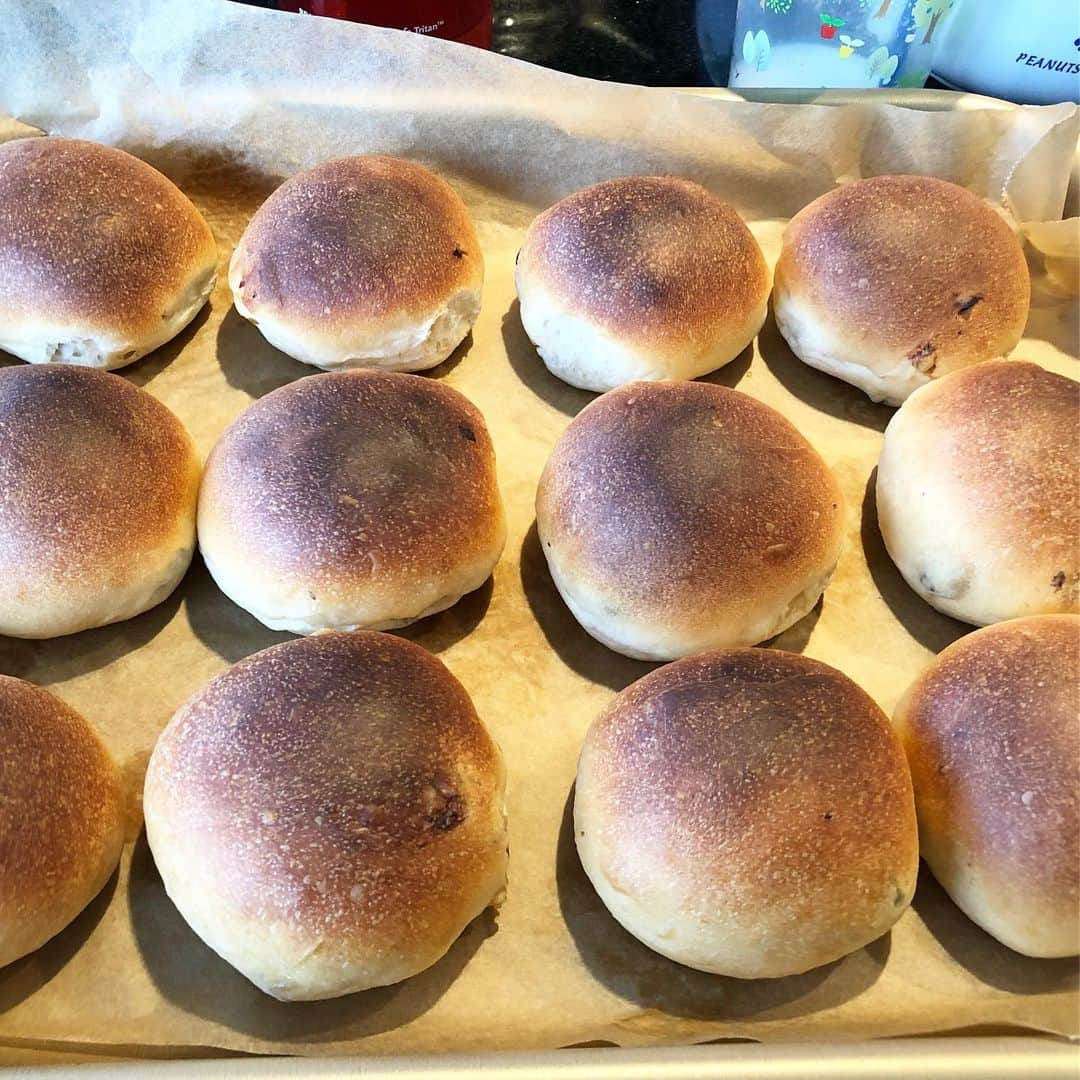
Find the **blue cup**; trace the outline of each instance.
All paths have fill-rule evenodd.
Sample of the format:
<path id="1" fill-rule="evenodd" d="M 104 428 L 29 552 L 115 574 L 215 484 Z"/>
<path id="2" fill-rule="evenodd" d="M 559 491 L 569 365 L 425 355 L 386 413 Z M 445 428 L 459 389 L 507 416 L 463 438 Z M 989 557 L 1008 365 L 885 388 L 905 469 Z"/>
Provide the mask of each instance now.
<path id="1" fill-rule="evenodd" d="M 958 0 L 738 0 L 730 39 L 721 47 L 730 16 L 731 0 L 698 0 L 698 33 L 706 66 L 713 80 L 737 89 L 759 87 L 822 88 L 922 87 L 930 73 L 935 48 Z M 725 51 L 731 59 L 726 80 L 722 78 Z"/>

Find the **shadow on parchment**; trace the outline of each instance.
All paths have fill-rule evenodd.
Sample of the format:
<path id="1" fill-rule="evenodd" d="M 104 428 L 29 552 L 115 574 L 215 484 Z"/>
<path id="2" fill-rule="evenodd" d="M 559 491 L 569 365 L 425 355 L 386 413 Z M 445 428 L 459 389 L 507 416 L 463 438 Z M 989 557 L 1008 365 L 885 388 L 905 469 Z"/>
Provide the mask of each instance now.
<path id="1" fill-rule="evenodd" d="M 1076 958 L 1042 959 L 1023 956 L 1000 943 L 968 918 L 946 893 L 925 863 L 920 863 L 919 876 L 913 906 L 932 935 L 954 960 L 984 983 L 1013 994 L 1036 994 L 1075 990 L 1080 982 L 1080 971 Z"/>
<path id="2" fill-rule="evenodd" d="M 123 376 L 136 386 L 144 387 L 173 362 L 180 353 L 207 322 L 212 312 L 212 302 L 208 300 L 187 326 L 180 331 L 176 336 L 139 360 L 128 366 L 117 370 L 115 373 Z"/>
<path id="3" fill-rule="evenodd" d="M 805 364 L 795 356 L 778 329 L 770 302 L 769 314 L 758 336 L 758 348 L 764 362 L 773 374 L 793 395 L 819 411 L 842 420 L 855 423 L 882 432 L 895 412 L 894 408 L 873 402 L 858 388 Z"/>
<path id="4" fill-rule="evenodd" d="M 693 381 L 735 388 L 749 369 L 754 355 L 753 341 L 727 364 L 694 380 Z"/>
<path id="5" fill-rule="evenodd" d="M 504 347 L 511 366 L 523 383 L 540 398 L 567 415 L 573 417 L 598 395 L 593 392 L 579 389 L 564 382 L 549 371 L 525 331 L 520 319 L 520 303 L 515 299 L 501 321 Z M 753 342 L 726 365 L 695 380 L 734 388 L 749 369 L 753 356 Z"/>
<path id="6" fill-rule="evenodd" d="M 974 628 L 939 612 L 928 604 L 908 585 L 888 554 L 879 527 L 876 505 L 876 491 L 877 467 L 868 478 L 862 505 L 860 538 L 871 577 L 883 600 L 911 636 L 926 648 L 937 653 Z"/>
<path id="7" fill-rule="evenodd" d="M 1024 332 L 1024 338 L 1046 341 L 1067 357 L 1076 357 L 1080 340 L 1080 305 L 1076 304 L 1072 281 L 1056 281 L 1046 276 L 1044 257 L 1026 244 L 1026 250 L 1031 272 L 1031 303 L 1028 320 Z M 1026 359 L 1026 344 L 1021 344 L 1013 355 L 1018 359 Z"/>
<path id="8" fill-rule="evenodd" d="M 658 662 L 636 660 L 619 654 L 598 642 L 581 627 L 561 597 L 552 579 L 543 553 L 534 520 L 523 542 L 520 557 L 521 584 L 531 610 L 549 645 L 572 670 L 593 682 L 619 691 L 659 666 Z M 795 624 L 763 645 L 792 652 L 803 652 L 822 610 L 823 601 L 820 597 L 810 612 Z"/>
<path id="9" fill-rule="evenodd" d="M 198 552 L 184 582 L 184 605 L 191 629 L 196 637 L 230 664 L 234 663 L 258 651 L 292 639 L 295 635 L 290 633 L 270 630 L 219 590 L 209 573 L 201 556 Z"/>
<path id="10" fill-rule="evenodd" d="M 234 307 L 230 307 L 219 327 L 216 348 L 217 360 L 228 383 L 255 399 L 305 376 L 323 373 L 320 369 L 294 359 L 268 343 L 255 325 L 242 317 Z M 441 380 L 451 373 L 469 353 L 474 342 L 471 331 L 448 357 L 436 367 L 416 374 Z"/>
<path id="11" fill-rule="evenodd" d="M 801 974 L 775 979 L 744 980 L 697 971 L 658 955 L 631 935 L 609 914 L 583 870 L 576 850 L 573 821 L 574 790 L 572 786 L 565 805 L 558 843 L 556 877 L 561 912 L 581 957 L 591 972 L 607 989 L 640 1007 L 691 1019 L 720 1021 L 760 1017 L 771 1019 L 802 1016 L 833 1008 L 863 992 L 877 980 L 889 956 L 891 935 L 887 934 L 845 958 Z"/>
<path id="12" fill-rule="evenodd" d="M 64 967 L 86 942 L 106 912 L 118 884 L 118 870 L 114 870 L 99 893 L 68 926 L 35 951 L 5 966 L 0 969 L 0 1014 L 12 1009 L 43 987 Z"/>
<path id="13" fill-rule="evenodd" d="M 427 617 L 407 626 L 390 632 L 412 641 L 433 653 L 440 653 L 470 634 L 479 624 L 487 612 L 494 590 L 494 573 L 477 589 L 461 598 L 456 604 L 442 612 Z"/>
<path id="14" fill-rule="evenodd" d="M 435 367 L 422 371 L 416 372 L 415 374 L 439 380 L 448 376 L 467 356 L 473 347 L 473 335 L 471 330 L 447 358 Z"/>
<path id="15" fill-rule="evenodd" d="M 488 909 L 469 924 L 447 954 L 428 970 L 394 986 L 372 989 L 336 999 L 313 1002 L 280 1002 L 262 993 L 200 940 L 167 897 L 143 833 L 133 850 L 129 886 L 129 902 L 134 933 L 143 961 L 159 992 L 177 1007 L 251 1037 L 280 1043 L 352 1040 L 401 1027 L 429 1010 L 447 990 L 486 938 L 497 932 L 495 913 Z"/>
<path id="16" fill-rule="evenodd" d="M 171 620 L 179 607 L 187 578 L 160 604 L 133 618 L 66 636 L 47 639 L 25 639 L 0 636 L 0 673 L 29 680 L 44 685 L 56 684 L 103 668 L 145 645 L 160 633 Z"/>
<path id="17" fill-rule="evenodd" d="M 219 325 L 216 346 L 217 360 L 229 385 L 241 390 L 256 399 L 303 376 L 318 373 L 317 369 L 293 359 L 267 342 L 256 326 L 238 314 L 235 307 L 230 307 Z"/>
<path id="18" fill-rule="evenodd" d="M 593 638 L 581 627 L 563 601 L 554 584 L 541 548 L 535 520 L 522 543 L 520 559 L 521 583 L 531 610 L 549 645 L 571 669 L 591 681 L 619 691 L 657 667 L 657 663 L 631 659 L 609 649 Z"/>
<path id="19" fill-rule="evenodd" d="M 574 416 L 598 395 L 594 393 L 576 388 L 550 373 L 525 331 L 521 321 L 519 302 L 515 299 L 502 319 L 502 333 L 505 351 L 510 364 L 519 378 L 531 391 L 548 404 L 569 416 Z"/>
<path id="20" fill-rule="evenodd" d="M 772 648 L 789 652 L 802 653 L 805 649 L 811 636 L 813 629 L 820 617 L 823 608 L 824 594 L 818 598 L 811 610 L 801 619 L 779 634 L 764 642 L 760 643 L 762 647 Z"/>
<path id="21" fill-rule="evenodd" d="M 201 557 L 197 555 L 184 583 L 184 600 L 187 616 L 193 632 L 205 645 L 231 664 L 266 648 L 293 639 L 296 635 L 289 632 L 271 630 L 221 592 L 210 575 Z M 445 611 L 430 616 L 392 633 L 412 640 L 434 654 L 442 652 L 473 631 L 487 612 L 493 592 L 493 577 L 489 577 L 485 583 Z"/>

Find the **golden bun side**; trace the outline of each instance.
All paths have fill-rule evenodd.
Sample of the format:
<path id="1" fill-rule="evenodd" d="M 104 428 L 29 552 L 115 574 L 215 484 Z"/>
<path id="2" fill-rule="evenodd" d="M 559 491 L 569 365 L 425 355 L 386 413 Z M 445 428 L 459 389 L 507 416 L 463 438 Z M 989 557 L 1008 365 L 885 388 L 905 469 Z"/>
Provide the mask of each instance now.
<path id="1" fill-rule="evenodd" d="M 531 224 L 517 259 L 516 278 L 523 325 L 547 366 L 558 378 L 582 388 L 601 392 L 637 379 L 692 379 L 728 363 L 749 345 L 765 320 L 771 277 L 757 242 L 734 208 L 696 183 L 667 175 L 611 179 L 572 194 L 537 217 Z"/>
<path id="2" fill-rule="evenodd" d="M 1080 951 L 1080 615 L 1047 615 L 1011 620 L 971 633 L 946 648 L 914 682 L 896 709 L 895 722 L 904 742 L 914 781 L 923 857 L 943 887 L 967 916 L 1012 950 L 1034 957 L 1065 957 Z"/>
<path id="3" fill-rule="evenodd" d="M 1075 478 L 1080 454 L 1080 383 L 1022 361 L 996 361 L 959 371 L 916 392 L 892 418 L 885 433 L 877 472 L 876 493 L 879 524 L 888 552 L 909 585 L 926 601 L 947 615 L 979 626 L 1027 615 L 1075 612 L 1080 608 L 1080 495 Z"/>
<path id="4" fill-rule="evenodd" d="M 629 656 L 665 661 L 714 648 L 756 644 L 786 629 L 811 609 L 833 573 L 844 538 L 844 505 L 840 488 L 827 465 L 792 425 L 774 409 L 741 392 L 705 383 L 640 383 L 618 388 L 592 402 L 573 420 L 555 445 L 540 479 L 536 502 L 538 535 L 556 586 L 581 625 L 604 644 Z"/>
<path id="5" fill-rule="evenodd" d="M 195 519 L 200 465 L 193 441 L 177 417 L 150 394 L 107 372 L 67 365 L 0 368 L 0 614 L 0 634 L 29 638 L 55 637 L 129 618 L 158 604 L 174 590 L 190 563 L 195 543 Z"/>
<path id="6" fill-rule="evenodd" d="M 440 364 L 466 336 L 479 312 L 484 264 L 474 225 L 462 200 L 446 182 L 415 163 L 385 156 L 345 157 L 321 164 L 289 179 L 266 200 L 250 221 L 231 258 L 229 280 L 238 313 L 256 324 L 270 343 L 300 361 L 328 370 L 357 367 L 402 371 L 422 370 Z"/>
<path id="7" fill-rule="evenodd" d="M 799 973 L 846 955 L 885 934 L 907 907 L 914 892 L 919 856 L 911 781 L 901 746 L 880 708 L 844 674 L 822 663 L 778 650 L 736 648 L 680 660 L 648 674 L 619 694 L 590 727 L 579 760 L 574 811 L 576 843 L 584 868 L 613 917 L 650 948 L 688 967 L 741 978 L 770 978 Z"/>
<path id="8" fill-rule="evenodd" d="M 986 203 L 962 187 L 933 177 L 901 175 L 875 177 L 849 183 L 816 199 L 793 218 L 787 227 L 775 274 L 774 311 L 778 327 L 799 359 L 857 386 L 874 399 L 898 406 L 918 387 L 966 366 L 1007 355 L 1022 338 L 1030 303 L 1030 279 L 1022 247 L 1007 222 Z"/>
<path id="9" fill-rule="evenodd" d="M 347 371 L 312 376 L 276 390 L 256 402 L 227 429 L 209 455 L 199 501 L 199 541 L 209 571 L 225 594 L 272 628 L 307 634 L 323 629 L 393 629 L 448 607 L 488 579 L 505 544 L 505 522 L 496 479 L 494 449 L 481 413 L 460 393 L 436 381 L 405 374 Z"/>
<path id="10" fill-rule="evenodd" d="M 179 710 L 155 746 L 147 774 L 144 803 L 149 844 L 169 895 L 198 936 L 261 989 L 282 1000 L 317 1000 L 399 981 L 428 967 L 444 954 L 468 923 L 502 895 L 506 878 L 507 849 L 501 757 L 462 687 L 438 659 L 408 641 L 377 632 L 327 633 L 274 646 L 242 661 L 212 681 Z"/>
<path id="11" fill-rule="evenodd" d="M 216 281 L 217 253 L 212 233 L 198 210 L 175 185 L 151 166 L 123 151 L 85 141 L 56 137 L 16 139 L 0 145 L 0 348 L 32 363 L 64 363 L 110 369 L 129 364 L 174 337 L 202 308 Z"/>
<path id="12" fill-rule="evenodd" d="M 95 732 L 80 715 L 46 690 L 21 680 L 0 674 L 0 734 L 4 750 L 0 758 L 0 954 L 0 968 L 35 950 L 67 926 L 98 893 L 119 862 L 124 836 L 124 803 L 118 770 Z"/>

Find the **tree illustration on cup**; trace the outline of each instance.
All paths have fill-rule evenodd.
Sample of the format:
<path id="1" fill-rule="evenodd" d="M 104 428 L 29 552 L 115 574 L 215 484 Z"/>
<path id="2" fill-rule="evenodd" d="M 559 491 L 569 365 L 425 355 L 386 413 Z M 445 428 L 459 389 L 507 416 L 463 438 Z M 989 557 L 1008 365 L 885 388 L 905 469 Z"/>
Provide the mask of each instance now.
<path id="1" fill-rule="evenodd" d="M 825 13 L 820 14 L 821 23 L 820 34 L 821 38 L 828 40 L 834 39 L 839 28 L 845 25 L 845 20 Z"/>
<path id="2" fill-rule="evenodd" d="M 760 72 L 768 68 L 771 56 L 771 45 L 767 33 L 763 30 L 759 30 L 756 34 L 748 30 L 743 41 L 742 52 L 745 63 Z"/>
<path id="3" fill-rule="evenodd" d="M 954 8 L 956 0 L 918 0 L 913 11 L 914 23 L 917 28 L 926 30 L 921 43 L 927 45 L 932 44 L 934 33 L 942 19 Z"/>

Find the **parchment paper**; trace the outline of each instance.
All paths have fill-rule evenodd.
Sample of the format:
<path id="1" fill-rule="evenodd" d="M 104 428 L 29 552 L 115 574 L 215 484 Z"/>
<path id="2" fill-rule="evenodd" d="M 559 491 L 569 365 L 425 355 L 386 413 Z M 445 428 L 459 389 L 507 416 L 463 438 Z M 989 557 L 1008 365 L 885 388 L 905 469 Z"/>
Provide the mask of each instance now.
<path id="1" fill-rule="evenodd" d="M 199 562 L 167 603 L 129 622 L 50 642 L 0 640 L 0 670 L 47 685 L 97 724 L 123 765 L 132 796 L 131 841 L 118 874 L 73 926 L 37 953 L 0 971 L 0 1042 L 23 1045 L 69 1044 L 325 1053 L 561 1046 L 595 1039 L 640 1045 L 735 1037 L 760 1039 L 845 1038 L 1008 1025 L 1076 1033 L 1075 963 L 1029 961 L 998 945 L 961 915 L 923 868 L 914 905 L 889 936 L 839 962 L 795 978 L 745 983 L 683 969 L 640 946 L 607 915 L 579 868 L 567 822 L 567 805 L 582 733 L 612 694 L 651 668 L 602 648 L 579 629 L 553 590 L 533 528 L 533 491 L 547 453 L 568 420 L 592 397 L 549 377 L 521 329 L 512 284 L 513 257 L 529 218 L 554 199 L 605 176 L 667 171 L 701 180 L 738 206 L 773 261 L 785 219 L 842 180 L 885 171 L 920 171 L 956 180 L 1034 223 L 1059 218 L 1078 126 L 1074 107 L 920 114 L 877 104 L 854 107 L 756 105 L 586 82 L 428 39 L 202 0 L 101 5 L 67 1 L 0 4 L 0 110 L 45 130 L 123 145 L 168 171 L 206 212 L 220 247 L 223 274 L 209 307 L 177 340 L 122 373 L 176 410 L 205 454 L 223 428 L 257 396 L 312 371 L 273 350 L 231 308 L 223 268 L 248 216 L 283 175 L 336 154 L 379 151 L 419 158 L 452 180 L 475 214 L 488 268 L 483 310 L 472 337 L 435 373 L 480 406 L 493 432 L 510 523 L 507 549 L 488 587 L 403 633 L 439 654 L 466 685 L 508 760 L 511 863 L 508 899 L 498 915 L 477 919 L 441 963 L 403 984 L 325 1003 L 281 1005 L 262 995 L 200 943 L 165 897 L 140 832 L 138 802 L 144 766 L 157 734 L 184 699 L 235 660 L 287 637 L 267 631 L 218 593 Z M 873 516 L 872 473 L 889 409 L 794 360 L 770 319 L 755 346 L 712 377 L 772 404 L 797 424 L 836 469 L 849 501 L 848 541 L 836 578 L 815 611 L 773 643 L 833 663 L 861 683 L 887 710 L 931 656 L 967 629 L 931 610 L 907 588 L 885 555 Z M 1064 284 L 1050 282 L 1033 253 L 1036 294 L 1022 356 L 1074 375 L 1078 311 Z"/>

